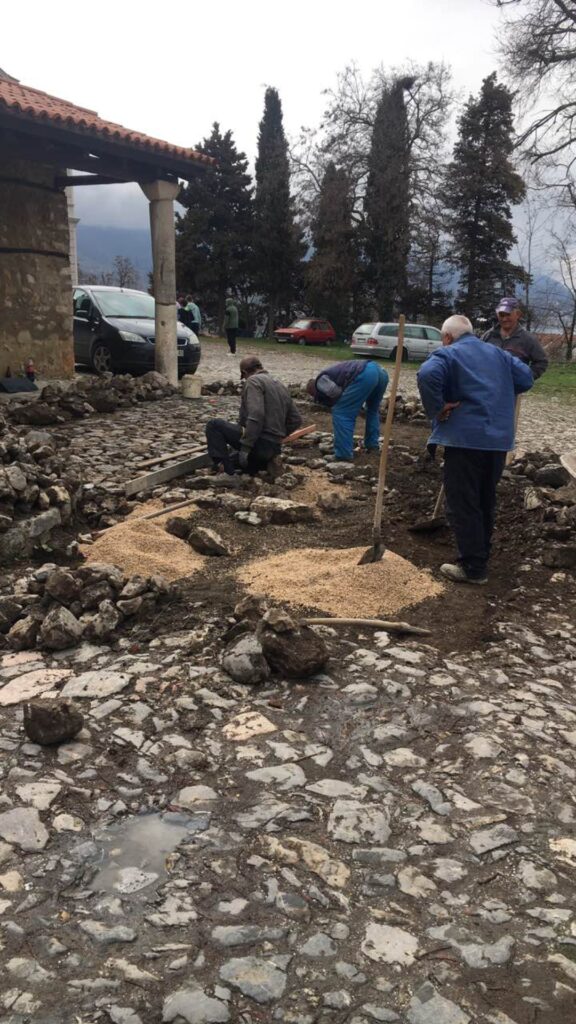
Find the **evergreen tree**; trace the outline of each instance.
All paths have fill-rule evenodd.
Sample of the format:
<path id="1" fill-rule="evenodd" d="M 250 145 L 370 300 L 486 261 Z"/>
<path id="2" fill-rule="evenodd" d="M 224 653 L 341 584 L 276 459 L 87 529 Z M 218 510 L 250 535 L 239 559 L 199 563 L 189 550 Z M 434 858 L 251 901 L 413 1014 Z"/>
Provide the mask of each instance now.
<path id="1" fill-rule="evenodd" d="M 339 336 L 349 333 L 352 308 L 352 297 L 355 280 L 355 252 L 350 183 L 344 171 L 329 163 L 322 181 L 316 217 L 313 223 L 313 236 L 314 254 L 307 267 L 307 298 L 316 315 L 329 318 Z"/>
<path id="2" fill-rule="evenodd" d="M 217 315 L 219 330 L 222 332 L 226 295 L 229 291 L 238 296 L 245 294 L 249 289 L 253 255 L 253 205 L 250 176 L 247 172 L 247 161 L 244 153 L 237 151 L 231 131 L 221 132 L 219 124 L 214 122 L 211 134 L 197 149 L 217 161 L 216 167 L 191 180 L 181 193 L 179 201 L 186 209 L 185 215 L 177 217 L 177 280 L 179 292 L 193 292 L 202 310 L 208 309 Z"/>
<path id="3" fill-rule="evenodd" d="M 495 72 L 484 80 L 479 97 L 470 97 L 459 123 L 459 135 L 446 179 L 446 203 L 449 213 L 448 225 L 451 237 L 451 260 L 460 273 L 459 307 L 470 317 L 492 314 L 497 296 L 514 290 L 516 282 L 523 279 L 523 270 L 509 262 L 508 254 L 515 241 L 512 225 L 511 206 L 520 202 L 525 194 L 524 182 L 514 168 L 510 158 L 514 147 L 512 96 L 508 89 L 498 83 Z"/>
<path id="4" fill-rule="evenodd" d="M 406 288 L 407 265 L 409 248 L 410 170 L 410 148 L 404 91 L 412 86 L 414 78 L 401 78 L 384 88 L 377 109 L 372 136 L 365 203 L 365 234 L 368 271 L 378 304 L 380 319 L 391 320 L 396 306 L 403 298 Z"/>
<path id="5" fill-rule="evenodd" d="M 287 309 L 296 293 L 301 269 L 299 265 L 304 253 L 300 233 L 295 224 L 290 189 L 290 174 L 287 142 L 284 131 L 281 102 L 276 88 L 267 87 L 265 95 L 264 114 L 259 126 L 258 153 L 256 161 L 255 220 L 255 274 L 260 290 L 268 303 L 268 334 L 273 331 L 277 314 L 280 308 Z"/>

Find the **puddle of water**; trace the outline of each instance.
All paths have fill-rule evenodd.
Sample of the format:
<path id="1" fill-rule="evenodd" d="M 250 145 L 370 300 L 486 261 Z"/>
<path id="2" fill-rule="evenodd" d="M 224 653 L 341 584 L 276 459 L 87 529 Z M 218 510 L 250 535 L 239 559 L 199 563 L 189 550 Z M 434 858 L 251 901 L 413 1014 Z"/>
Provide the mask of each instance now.
<path id="1" fill-rule="evenodd" d="M 181 841 L 207 828 L 209 824 L 209 814 L 188 815 L 179 813 L 166 812 L 149 814 L 131 818 L 105 828 L 95 835 L 95 839 L 100 851 L 100 868 L 89 885 L 92 890 L 114 892 L 124 896 L 131 895 L 165 879 L 167 872 L 166 859 Z"/>

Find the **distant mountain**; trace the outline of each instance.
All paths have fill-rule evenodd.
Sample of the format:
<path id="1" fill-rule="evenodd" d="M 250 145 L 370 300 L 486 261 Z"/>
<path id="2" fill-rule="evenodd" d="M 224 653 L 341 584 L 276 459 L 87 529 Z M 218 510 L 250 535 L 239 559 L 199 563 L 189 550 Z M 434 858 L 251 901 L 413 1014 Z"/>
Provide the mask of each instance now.
<path id="1" fill-rule="evenodd" d="M 80 270 L 92 274 L 98 274 L 112 271 L 114 256 L 121 256 L 129 258 L 140 274 L 142 287 L 147 286 L 147 274 L 152 268 L 152 258 L 150 234 L 149 229 L 128 229 L 119 227 L 87 225 L 80 222 L 77 227 L 78 262 Z"/>

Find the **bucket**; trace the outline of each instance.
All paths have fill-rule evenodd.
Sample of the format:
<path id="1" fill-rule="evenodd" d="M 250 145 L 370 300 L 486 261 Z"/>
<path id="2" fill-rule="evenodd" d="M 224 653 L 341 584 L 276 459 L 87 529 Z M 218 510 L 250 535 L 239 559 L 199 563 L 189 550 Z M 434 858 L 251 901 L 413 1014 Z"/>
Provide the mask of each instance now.
<path id="1" fill-rule="evenodd" d="M 200 377 L 193 375 L 184 375 L 182 378 L 182 397 L 189 399 L 199 398 L 201 395 L 202 380 Z"/>

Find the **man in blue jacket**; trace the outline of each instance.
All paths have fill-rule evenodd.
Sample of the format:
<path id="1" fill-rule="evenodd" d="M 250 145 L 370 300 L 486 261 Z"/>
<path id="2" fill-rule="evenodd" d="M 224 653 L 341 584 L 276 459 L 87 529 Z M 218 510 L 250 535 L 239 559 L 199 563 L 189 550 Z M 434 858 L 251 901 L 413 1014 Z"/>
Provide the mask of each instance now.
<path id="1" fill-rule="evenodd" d="M 533 384 L 533 376 L 529 367 L 507 351 L 484 342 L 475 336 L 470 321 L 464 316 L 452 315 L 442 325 L 442 348 L 433 353 L 418 371 L 417 381 L 425 411 L 434 423 L 429 443 L 444 446 L 444 484 L 449 516 L 460 556 L 456 564 L 443 564 L 439 571 L 451 581 L 474 584 L 485 584 L 495 515 L 497 485 L 505 465 L 506 453 L 514 447 L 514 415 L 516 395 L 529 390 Z"/>
<path id="2" fill-rule="evenodd" d="M 389 379 L 387 373 L 375 361 L 346 360 L 326 368 L 315 379 L 308 382 L 307 391 L 318 403 L 331 408 L 333 425 L 335 459 L 341 461 L 352 461 L 353 455 L 355 421 L 363 405 L 366 404 L 365 446 L 367 451 L 378 450 L 380 433 L 380 407 Z"/>

